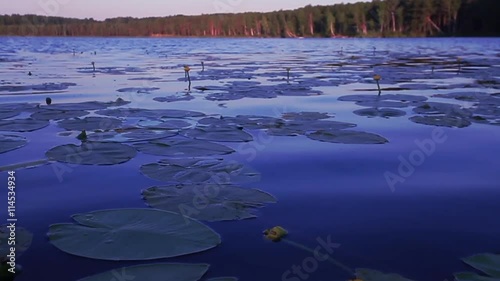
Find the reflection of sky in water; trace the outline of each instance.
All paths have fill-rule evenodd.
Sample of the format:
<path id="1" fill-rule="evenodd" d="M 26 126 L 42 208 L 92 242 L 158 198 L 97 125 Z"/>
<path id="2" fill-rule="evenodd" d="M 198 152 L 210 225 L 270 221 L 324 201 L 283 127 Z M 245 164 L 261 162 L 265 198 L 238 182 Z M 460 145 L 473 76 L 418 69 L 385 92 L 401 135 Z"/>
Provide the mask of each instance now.
<path id="1" fill-rule="evenodd" d="M 0 37 L 0 85 L 32 85 L 69 82 L 78 84 L 58 93 L 13 95 L 0 91 L 0 102 L 43 102 L 48 94 L 55 103 L 96 100 L 110 101 L 120 97 L 131 102 L 127 107 L 158 109 L 182 109 L 229 116 L 251 114 L 279 117 L 284 112 L 306 111 L 331 113 L 333 120 L 358 124 L 354 129 L 379 134 L 390 141 L 386 145 L 354 145 L 323 143 L 303 137 L 271 137 L 253 130 L 255 142 L 226 144 L 239 152 L 223 157 L 241 161 L 262 173 L 262 182 L 249 185 L 274 194 L 279 202 L 258 210 L 261 215 L 257 220 L 209 224 L 223 236 L 223 244 L 218 248 L 199 254 L 165 260 L 171 262 L 206 262 L 212 264 L 209 277 L 234 275 L 243 280 L 281 280 L 281 274 L 295 264 L 301 263 L 309 254 L 279 243 L 265 243 L 260 234 L 262 230 L 279 224 L 290 230 L 290 239 L 314 248 L 316 238 L 330 236 L 341 245 L 334 257 L 353 267 L 366 267 L 389 272 L 396 272 L 416 280 L 452 280 L 451 273 L 470 269 L 460 263 L 459 258 L 481 252 L 496 252 L 500 248 L 498 218 L 499 175 L 500 155 L 498 126 L 476 124 L 462 129 L 443 128 L 447 141 L 436 145 L 435 151 L 392 193 L 383 177 L 386 171 L 397 173 L 400 156 L 406 159 L 418 148 L 416 142 L 431 138 L 434 127 L 409 122 L 413 107 L 401 108 L 408 115 L 390 119 L 358 117 L 352 111 L 366 107 L 336 100 L 347 94 L 376 95 L 377 91 L 354 91 L 377 88 L 370 78 L 374 72 L 369 65 L 408 58 L 429 58 L 454 62 L 456 58 L 498 65 L 499 39 L 345 39 L 339 40 L 247 39 L 41 38 L 18 38 Z M 64 265 L 59 271 L 60 280 L 74 280 L 94 273 L 141 262 L 116 263 L 79 258 L 64 254 L 47 243 L 45 235 L 49 224 L 68 221 L 71 214 L 99 209 L 145 206 L 140 197 L 140 190 L 161 183 L 142 176 L 139 171 L 140 165 L 157 161 L 163 157 L 140 154 L 125 164 L 107 167 L 73 166 L 65 172 L 62 183 L 58 180 L 51 165 L 18 171 L 18 214 L 20 223 L 35 233 L 33 247 L 18 261 L 27 269 L 16 281 L 36 280 L 54 273 L 43 260 L 47 257 Z M 291 67 L 292 80 L 324 76 L 346 82 L 342 85 L 317 87 L 324 95 L 307 97 L 285 97 L 214 102 L 203 99 L 209 92 L 192 91 L 195 100 L 169 103 L 154 102 L 152 98 L 186 92 L 187 82 L 177 80 L 184 77 L 183 64 L 191 65 L 191 76 L 198 76 L 203 60 L 207 70 L 222 69 L 236 70 L 257 65 L 257 70 L 246 72 L 262 75 L 250 80 L 273 86 L 287 81 L 269 82 L 265 75 L 270 72 L 286 76 L 285 67 Z M 474 88 L 403 90 L 389 93 L 425 96 L 433 101 L 472 106 L 470 102 L 430 97 L 438 93 L 481 91 L 494 94 L 498 89 L 479 88 L 474 79 L 498 79 L 498 68 L 488 69 L 463 66 L 464 73 L 433 79 L 422 76 L 399 84 L 418 83 L 448 85 L 474 84 Z M 30 133 L 21 133 L 31 142 L 21 149 L 2 154 L 0 165 L 42 159 L 46 150 L 56 145 L 79 142 L 73 135 L 69 137 L 57 136 L 62 130 L 52 121 L 52 126 Z M 350 277 L 325 263 L 312 275 L 310 280 L 345 280 Z M 118 88 L 161 88 L 153 93 L 119 93 Z M 91 73 L 93 60 L 98 68 L 113 68 L 126 74 Z M 221 81 L 193 81 L 193 86 L 222 86 Z M 415 66 L 411 72 L 429 74 L 430 66 Z M 436 69 L 456 71 L 456 65 L 436 65 Z M 395 83 L 382 77 L 381 85 L 395 87 Z M 129 79 L 141 77 L 159 77 L 154 81 Z M 327 67 L 327 63 L 348 63 L 342 67 Z M 409 76 L 389 67 L 397 77 Z M 134 118 L 126 124 L 134 124 L 144 118 Z M 131 72 L 132 67 L 145 72 Z M 5 189 L 0 194 L 5 198 Z"/>

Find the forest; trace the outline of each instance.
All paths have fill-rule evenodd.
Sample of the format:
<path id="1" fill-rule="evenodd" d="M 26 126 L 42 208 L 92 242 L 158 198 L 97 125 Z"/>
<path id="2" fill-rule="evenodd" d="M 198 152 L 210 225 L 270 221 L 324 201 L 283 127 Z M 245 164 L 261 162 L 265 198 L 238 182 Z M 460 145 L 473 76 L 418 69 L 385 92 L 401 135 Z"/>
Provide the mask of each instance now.
<path id="1" fill-rule="evenodd" d="M 212 14 L 208 15 L 188 16 L 180 15 L 161 17 L 140 18 L 124 17 L 108 19 L 100 21 L 91 18 L 79 19 L 33 15 L 0 15 L 0 35 L 29 36 L 107 36 L 166 37 L 170 36 L 187 37 L 191 36 L 202 37 L 376 37 L 485 36 L 500 36 L 500 22 L 498 12 L 500 8 L 500 0 L 374 0 L 370 2 L 360 2 L 352 4 L 338 4 L 326 6 L 308 6 L 294 10 L 283 10 L 265 13 Z"/>

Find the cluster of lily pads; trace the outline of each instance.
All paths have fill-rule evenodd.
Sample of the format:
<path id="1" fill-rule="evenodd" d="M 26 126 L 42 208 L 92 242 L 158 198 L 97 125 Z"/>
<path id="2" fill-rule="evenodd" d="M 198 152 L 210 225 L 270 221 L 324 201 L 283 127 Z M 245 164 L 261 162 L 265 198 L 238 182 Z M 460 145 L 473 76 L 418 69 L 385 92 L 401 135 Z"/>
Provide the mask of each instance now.
<path id="1" fill-rule="evenodd" d="M 495 125 L 500 125 L 500 95 L 483 92 L 454 92 L 445 94 L 436 94 L 432 97 L 470 102 L 472 104 L 468 107 L 464 107 L 458 104 L 428 101 L 427 97 L 413 95 L 395 94 L 383 94 L 379 96 L 371 95 L 349 95 L 340 97 L 339 101 L 347 101 L 354 102 L 358 105 L 366 108 L 354 111 L 355 114 L 368 117 L 381 117 L 385 118 L 406 116 L 406 112 L 400 109 L 411 107 L 414 114 L 419 114 L 408 118 L 413 122 L 426 125 L 463 128 L 469 126 L 473 123 L 477 123 Z"/>

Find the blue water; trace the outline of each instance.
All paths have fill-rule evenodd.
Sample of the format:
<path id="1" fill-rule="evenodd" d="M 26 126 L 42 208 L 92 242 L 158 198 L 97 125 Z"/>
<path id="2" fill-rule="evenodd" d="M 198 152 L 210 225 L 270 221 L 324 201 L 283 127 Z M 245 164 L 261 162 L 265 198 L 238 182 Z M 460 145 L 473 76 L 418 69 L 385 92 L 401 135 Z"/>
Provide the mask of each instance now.
<path id="1" fill-rule="evenodd" d="M 111 101 L 119 97 L 132 101 L 129 107 L 187 109 L 222 115 L 255 114 L 278 117 L 285 112 L 305 111 L 326 112 L 336 116 L 333 120 L 357 123 L 357 129 L 378 134 L 390 141 L 382 145 L 351 145 L 316 142 L 305 137 L 263 137 L 253 130 L 255 141 L 244 145 L 228 144 L 238 151 L 224 158 L 241 161 L 262 173 L 261 181 L 247 185 L 273 194 L 279 201 L 260 209 L 258 219 L 229 222 L 207 223 L 222 236 L 222 245 L 205 252 L 159 261 L 206 263 L 212 264 L 206 277 L 235 276 L 243 281 L 266 280 L 306 280 L 328 281 L 345 280 L 353 276 L 327 262 L 318 262 L 318 268 L 302 277 L 292 274 L 286 279 L 283 274 L 313 255 L 286 243 L 272 243 L 263 238 L 261 231 L 279 224 L 289 231 L 289 239 L 314 249 L 318 238 L 331 240 L 342 245 L 330 256 L 352 268 L 370 268 L 389 273 L 397 273 L 414 280 L 429 281 L 453 280 L 453 272 L 472 271 L 459 259 L 479 252 L 500 253 L 500 172 L 500 126 L 475 124 L 458 129 L 440 127 L 445 140 L 417 166 L 412 174 L 391 188 L 384 175 L 387 171 L 397 175 L 401 161 L 420 149 L 415 142 L 431 139 L 436 127 L 417 124 L 407 119 L 414 115 L 409 108 L 406 116 L 388 119 L 359 117 L 351 111 L 362 108 L 351 102 L 337 101 L 338 96 L 350 94 L 377 94 L 353 90 L 377 87 L 363 79 L 364 71 L 371 76 L 374 70 L 369 67 L 352 67 L 352 71 L 336 69 L 334 75 L 351 77 L 354 81 L 340 85 L 318 87 L 324 95 L 307 97 L 280 97 L 273 99 L 248 99 L 220 102 L 206 101 L 202 93 L 195 93 L 195 100 L 170 103 L 154 102 L 152 98 L 185 91 L 186 83 L 177 79 L 184 77 L 182 65 L 187 64 L 199 71 L 201 60 L 211 68 L 236 70 L 249 66 L 258 67 L 257 72 L 281 71 L 288 66 L 298 73 L 315 77 L 333 71 L 325 64 L 345 61 L 347 56 L 361 56 L 361 65 L 410 57 L 436 57 L 452 61 L 458 57 L 476 64 L 488 64 L 490 71 L 471 70 L 441 82 L 447 85 L 469 83 L 486 76 L 496 80 L 500 75 L 500 39 L 273 39 L 67 38 L 0 38 L 0 60 L 0 85 L 72 82 L 78 85 L 56 93 L 0 92 L 0 103 L 21 102 L 43 102 L 48 94 L 56 102 Z M 114 268 L 143 263 L 100 261 L 68 255 L 49 244 L 46 234 L 51 223 L 70 222 L 71 215 L 100 209 L 146 207 L 140 195 L 142 189 L 161 183 L 139 174 L 139 166 L 154 162 L 162 157 L 140 154 L 127 163 L 107 167 L 75 166 L 58 178 L 53 165 L 17 170 L 17 223 L 35 234 L 32 246 L 18 261 L 25 270 L 15 281 L 52 280 L 74 280 Z M 43 158 L 45 151 L 59 144 L 77 143 L 76 139 L 57 136 L 61 129 L 52 124 L 41 130 L 24 134 L 31 142 L 25 147 L 0 155 L 0 166 Z M 439 90 L 404 90 L 396 93 L 429 96 L 434 94 L 461 91 L 498 92 L 498 88 L 484 87 Z M 139 68 L 142 72 L 127 71 L 123 74 L 87 73 L 93 60 L 98 67 Z M 160 87 L 151 94 L 120 93 L 115 90 L 128 87 Z M 221 81 L 194 81 L 193 86 L 221 85 Z M 0 191 L 0 209 L 6 210 L 6 187 Z M 136 77 L 159 77 L 159 81 L 128 80 Z M 6 220 L 6 211 L 0 211 L 0 225 Z M 257 77 L 258 82 L 268 83 L 265 77 Z M 6 182 L 7 174 L 2 172 L 1 180 Z"/>

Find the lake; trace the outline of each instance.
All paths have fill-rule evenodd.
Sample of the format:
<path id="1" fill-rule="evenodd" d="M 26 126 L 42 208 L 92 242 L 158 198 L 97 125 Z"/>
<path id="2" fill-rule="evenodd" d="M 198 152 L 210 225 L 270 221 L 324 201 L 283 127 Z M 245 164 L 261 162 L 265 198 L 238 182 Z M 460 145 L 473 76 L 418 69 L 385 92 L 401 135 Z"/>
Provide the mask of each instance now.
<path id="1" fill-rule="evenodd" d="M 412 280 L 453 280 L 454 272 L 477 272 L 460 259 L 481 253 L 500 253 L 500 172 L 500 38 L 364 39 L 215 39 L 193 38 L 60 38 L 0 37 L 0 120 L 0 135 L 15 136 L 15 149 L 1 153 L 0 166 L 46 159 L 46 153 L 58 146 L 82 143 L 77 137 L 85 127 L 90 143 L 122 145 L 134 150 L 127 156 L 111 148 L 102 153 L 103 162 L 111 154 L 130 159 L 99 165 L 90 156 L 68 161 L 64 152 L 56 151 L 41 165 L 15 169 L 16 225 L 33 233 L 31 247 L 15 261 L 24 267 L 16 281 L 49 280 L 76 280 L 120 267 L 161 262 L 211 264 L 203 280 L 231 275 L 242 280 L 305 280 L 332 281 L 352 279 L 349 269 L 366 268 L 386 273 L 396 273 Z M 50 243 L 47 234 L 51 224 L 72 222 L 71 215 L 107 209 L 148 208 L 142 194 L 143 190 L 171 182 L 175 184 L 205 183 L 214 169 L 210 161 L 224 161 L 245 166 L 247 170 L 223 179 L 246 189 L 255 188 L 275 196 L 277 203 L 228 205 L 221 208 L 243 208 L 238 215 L 252 213 L 256 218 L 228 221 L 202 221 L 221 236 L 222 243 L 208 250 L 176 257 L 146 261 L 115 261 L 87 258 L 66 253 Z M 209 164 L 200 163 L 165 174 L 145 169 L 164 159 L 178 159 L 177 148 L 189 156 L 202 156 Z M 7 223 L 8 168 L 2 167 L 1 224 Z M 330 260 L 321 261 L 306 249 L 315 249 L 330 241 L 339 244 L 329 253 Z M 270 242 L 262 232 L 275 226 L 284 227 L 289 233 L 282 242 Z M 193 143 L 188 148 L 179 142 L 160 143 L 168 139 L 210 141 L 224 146 L 209 148 L 207 142 Z M 135 249 L 148 241 L 145 237 L 119 247 Z M 80 121 L 85 117 L 99 117 L 93 124 Z M 98 127 L 111 118 L 117 122 L 106 128 Z M 334 265 L 331 259 L 344 264 L 347 269 Z M 206 211 L 205 206 L 195 207 L 197 213 Z M 9 143 L 0 138 L 0 149 Z M 166 202 L 168 209 L 177 204 Z M 374 81 L 374 75 L 380 75 L 380 81 Z"/>

